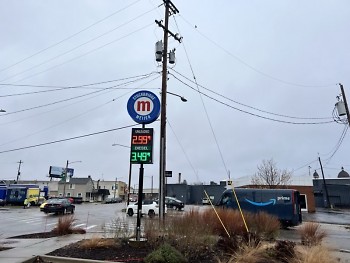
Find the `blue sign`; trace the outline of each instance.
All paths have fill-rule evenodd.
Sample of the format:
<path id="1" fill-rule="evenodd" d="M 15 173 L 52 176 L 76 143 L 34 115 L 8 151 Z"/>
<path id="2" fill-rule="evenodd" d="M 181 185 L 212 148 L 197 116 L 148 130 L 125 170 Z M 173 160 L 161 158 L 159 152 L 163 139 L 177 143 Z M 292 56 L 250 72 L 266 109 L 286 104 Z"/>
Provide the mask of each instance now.
<path id="1" fill-rule="evenodd" d="M 159 117 L 160 111 L 160 102 L 157 96 L 153 93 L 149 91 L 143 90 L 135 93 L 129 98 L 127 105 L 127 109 L 129 114 L 134 121 L 141 124 L 148 124 L 153 122 Z"/>

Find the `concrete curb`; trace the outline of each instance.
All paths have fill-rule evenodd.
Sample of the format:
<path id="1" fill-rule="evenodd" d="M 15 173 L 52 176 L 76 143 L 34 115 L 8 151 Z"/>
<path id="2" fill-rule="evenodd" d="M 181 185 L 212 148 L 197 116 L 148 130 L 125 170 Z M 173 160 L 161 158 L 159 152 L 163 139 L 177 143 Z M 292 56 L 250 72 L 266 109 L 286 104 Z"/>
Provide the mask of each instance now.
<path id="1" fill-rule="evenodd" d="M 90 263 L 114 263 L 116 262 L 109 261 L 105 261 L 85 259 L 77 258 L 58 257 L 54 256 L 40 255 L 41 256 L 36 256 L 22 262 L 23 263 L 32 263 L 39 262 L 46 263 L 44 262 L 51 263 L 85 263 L 83 262 Z M 124 262 L 119 262 L 122 263 Z"/>

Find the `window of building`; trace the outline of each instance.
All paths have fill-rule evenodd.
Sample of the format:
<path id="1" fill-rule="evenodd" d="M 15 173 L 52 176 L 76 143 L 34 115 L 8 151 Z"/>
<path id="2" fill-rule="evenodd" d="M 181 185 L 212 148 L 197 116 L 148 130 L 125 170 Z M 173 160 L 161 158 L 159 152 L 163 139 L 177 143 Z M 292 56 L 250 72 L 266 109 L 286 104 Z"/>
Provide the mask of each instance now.
<path id="1" fill-rule="evenodd" d="M 77 196 L 78 197 L 82 197 L 82 193 L 78 193 Z"/>
<path id="2" fill-rule="evenodd" d="M 68 191 L 66 194 L 67 197 L 70 197 L 71 195 L 70 191 L 69 193 Z"/>

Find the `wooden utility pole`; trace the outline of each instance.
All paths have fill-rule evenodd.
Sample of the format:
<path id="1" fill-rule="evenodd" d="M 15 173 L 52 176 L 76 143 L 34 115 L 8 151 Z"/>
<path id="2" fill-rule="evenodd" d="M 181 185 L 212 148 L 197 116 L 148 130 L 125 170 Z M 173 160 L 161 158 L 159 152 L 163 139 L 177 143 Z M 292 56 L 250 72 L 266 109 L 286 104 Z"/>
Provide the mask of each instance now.
<path id="1" fill-rule="evenodd" d="M 19 163 L 17 175 L 16 180 L 17 184 L 18 183 L 21 172 L 20 173 L 21 164 L 23 163 L 21 160 L 17 163 Z"/>
<path id="2" fill-rule="evenodd" d="M 323 180 L 325 190 L 326 194 L 327 206 L 327 208 L 331 208 L 332 206 L 330 202 L 330 200 L 327 187 L 326 180 L 325 180 L 323 168 L 320 157 L 318 157 L 321 169 Z"/>
<path id="3" fill-rule="evenodd" d="M 348 106 L 344 90 L 343 86 L 340 82 L 339 84 L 341 91 L 345 106 L 346 113 L 348 122 L 349 127 L 350 125 L 350 115 Z"/>
<path id="4" fill-rule="evenodd" d="M 167 85 L 167 66 L 168 44 L 168 38 L 169 34 L 173 37 L 180 42 L 182 40 L 171 32 L 170 32 L 168 28 L 170 11 L 174 14 L 179 12 L 172 2 L 169 0 L 163 0 L 165 7 L 165 12 L 164 27 L 159 21 L 155 21 L 158 25 L 163 28 L 164 34 L 163 40 L 164 44 L 162 54 L 162 81 L 161 104 L 160 132 L 160 153 L 159 176 L 159 216 L 160 220 L 164 220 L 165 216 L 165 182 L 166 160 L 166 107 Z"/>

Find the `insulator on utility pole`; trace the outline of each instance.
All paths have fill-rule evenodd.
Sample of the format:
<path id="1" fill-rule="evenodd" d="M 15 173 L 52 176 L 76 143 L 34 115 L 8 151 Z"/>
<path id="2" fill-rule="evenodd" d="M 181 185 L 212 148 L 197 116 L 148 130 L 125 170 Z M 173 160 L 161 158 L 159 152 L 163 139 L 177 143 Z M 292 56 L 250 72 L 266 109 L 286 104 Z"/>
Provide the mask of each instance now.
<path id="1" fill-rule="evenodd" d="M 174 64 L 175 62 L 175 48 L 173 51 L 172 49 L 169 53 L 169 62 L 170 64 Z"/>

